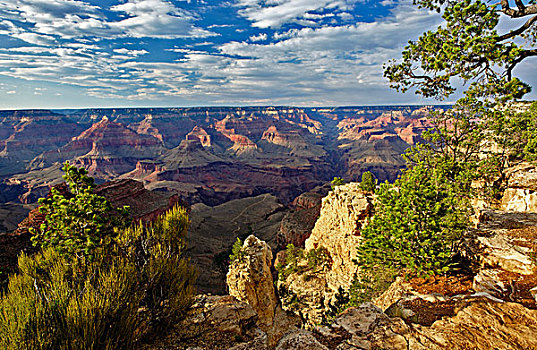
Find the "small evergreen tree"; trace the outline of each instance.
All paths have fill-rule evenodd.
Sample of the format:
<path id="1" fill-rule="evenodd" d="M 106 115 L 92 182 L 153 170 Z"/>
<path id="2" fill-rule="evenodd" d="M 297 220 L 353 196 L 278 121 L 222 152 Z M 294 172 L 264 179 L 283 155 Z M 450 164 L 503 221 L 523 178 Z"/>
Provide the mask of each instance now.
<path id="1" fill-rule="evenodd" d="M 231 263 L 236 260 L 241 260 L 245 253 L 241 250 L 243 245 L 243 242 L 238 236 L 237 239 L 233 245 L 232 249 L 232 253 L 230 254 L 229 259 L 230 263 Z"/>
<path id="2" fill-rule="evenodd" d="M 371 272 L 381 267 L 400 271 L 405 270 L 413 275 L 424 276 L 447 273 L 454 264 L 453 258 L 459 251 L 462 235 L 469 225 L 469 206 L 465 197 L 457 188 L 457 184 L 446 180 L 442 167 L 429 168 L 419 164 L 404 171 L 401 177 L 392 185 L 386 183 L 382 184 L 377 192 L 378 198 L 374 216 L 369 224 L 362 231 L 363 240 L 358 250 L 358 263 L 362 269 Z"/>
<path id="3" fill-rule="evenodd" d="M 374 192 L 376 188 L 377 184 L 378 181 L 370 171 L 367 171 L 362 174 L 362 180 L 360 183 L 360 188 L 365 191 L 368 192 Z"/>
<path id="4" fill-rule="evenodd" d="M 345 183 L 344 179 L 340 177 L 334 177 L 334 178 L 331 182 L 331 186 L 332 190 L 336 187 L 342 185 L 346 184 Z"/>
<path id="5" fill-rule="evenodd" d="M 56 188 L 52 188 L 50 197 L 39 199 L 40 206 L 39 211 L 45 215 L 45 220 L 37 230 L 31 229 L 33 244 L 43 248 L 52 247 L 64 256 L 75 256 L 92 258 L 95 250 L 105 246 L 115 234 L 114 229 L 120 229 L 126 227 L 129 223 L 127 206 L 121 209 L 114 209 L 106 198 L 93 194 L 94 180 L 87 175 L 87 171 L 83 168 L 77 168 L 66 162 L 62 170 L 65 172 L 64 178 L 69 186 L 69 193 L 64 195 Z"/>

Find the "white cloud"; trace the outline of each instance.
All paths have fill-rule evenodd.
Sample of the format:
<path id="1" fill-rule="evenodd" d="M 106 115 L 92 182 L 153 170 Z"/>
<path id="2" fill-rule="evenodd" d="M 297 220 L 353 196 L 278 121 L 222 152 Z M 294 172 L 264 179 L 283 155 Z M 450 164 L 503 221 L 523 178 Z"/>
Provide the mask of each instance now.
<path id="1" fill-rule="evenodd" d="M 249 38 L 250 41 L 255 42 L 262 41 L 266 41 L 268 37 L 266 33 L 260 33 L 259 35 L 251 36 Z"/>
<path id="2" fill-rule="evenodd" d="M 37 45 L 46 46 L 52 45 L 56 43 L 56 39 L 54 37 L 47 35 L 42 35 L 34 33 L 29 32 L 26 32 L 22 33 L 16 33 L 11 36 L 22 40 L 28 43 Z"/>
<path id="3" fill-rule="evenodd" d="M 124 14 L 126 18 L 118 20 L 109 20 L 100 8 L 81 0 L 9 0 L 0 3 L 0 15 L 6 14 L 6 18 L 22 21 L 32 25 L 28 30 L 15 26 L 10 22 L 5 20 L 0 23 L 0 34 L 9 31 L 8 35 L 16 36 L 30 43 L 42 45 L 50 45 L 54 43 L 50 36 L 57 36 L 63 39 L 77 39 L 92 38 L 96 40 L 124 37 L 130 37 L 141 38 L 145 37 L 164 38 L 195 37 L 204 37 L 216 35 L 212 32 L 196 27 L 193 23 L 194 15 L 178 8 L 170 2 L 165 0 L 130 0 L 110 8 L 111 11 Z"/>
<path id="4" fill-rule="evenodd" d="M 193 26 L 192 21 L 194 18 L 192 14 L 188 12 L 175 7 L 172 3 L 164 0 L 130 0 L 122 4 L 114 6 L 110 10 L 117 12 L 123 12 L 129 15 L 128 18 L 115 22 L 108 23 L 114 28 L 116 28 L 127 36 L 134 37 L 154 37 L 165 38 L 194 37 L 205 37 L 215 35 L 208 31 Z"/>
<path id="5" fill-rule="evenodd" d="M 136 57 L 141 55 L 145 55 L 149 53 L 148 51 L 141 49 L 143 50 L 131 50 L 124 48 L 120 48 L 118 49 L 114 49 L 113 52 L 130 56 L 132 56 Z"/>
<path id="6" fill-rule="evenodd" d="M 356 1 L 334 0 L 277 0 L 273 1 L 251 0 L 239 0 L 238 6 L 243 8 L 238 12 L 253 23 L 253 26 L 261 28 L 278 28 L 283 24 L 303 18 L 311 19 L 316 17 L 309 12 L 327 8 L 336 9 L 347 9 L 349 5 Z M 314 24 L 317 22 L 310 22 L 306 24 Z"/>

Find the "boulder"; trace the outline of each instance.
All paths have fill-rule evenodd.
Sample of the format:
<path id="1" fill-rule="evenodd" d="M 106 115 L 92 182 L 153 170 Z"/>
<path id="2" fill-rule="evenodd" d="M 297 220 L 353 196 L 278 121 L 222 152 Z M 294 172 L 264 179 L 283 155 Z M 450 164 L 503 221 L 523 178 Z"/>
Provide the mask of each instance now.
<path id="1" fill-rule="evenodd" d="M 535 267 L 534 263 L 530 256 L 531 250 L 530 248 L 513 244 L 511 237 L 498 233 L 490 237 L 478 237 L 479 242 L 482 244 L 483 250 L 483 265 L 493 267 L 500 267 L 503 269 L 517 273 L 531 275 Z"/>
<path id="2" fill-rule="evenodd" d="M 537 246 L 537 214 L 533 213 L 519 212 L 508 212 L 493 210 L 487 210 L 482 213 L 481 221 L 478 226 L 474 231 L 479 248 L 480 264 L 482 268 L 499 268 L 511 272 L 526 275 L 532 275 L 536 266 L 532 257 Z"/>
<path id="3" fill-rule="evenodd" d="M 322 344 L 316 339 L 312 333 L 304 330 L 300 330 L 285 337 L 281 340 L 275 350 L 328 350 L 328 348 Z"/>
<path id="4" fill-rule="evenodd" d="M 184 319 L 178 324 L 163 338 L 158 338 L 153 344 L 143 349 L 172 349 L 205 350 L 225 350 L 245 344 L 256 345 L 246 349 L 267 350 L 266 334 L 257 327 L 257 315 L 250 305 L 230 296 L 214 296 L 201 294 L 197 296 L 193 305 Z M 240 346 L 235 349 L 244 349 Z M 264 343 L 264 347 L 260 345 Z"/>

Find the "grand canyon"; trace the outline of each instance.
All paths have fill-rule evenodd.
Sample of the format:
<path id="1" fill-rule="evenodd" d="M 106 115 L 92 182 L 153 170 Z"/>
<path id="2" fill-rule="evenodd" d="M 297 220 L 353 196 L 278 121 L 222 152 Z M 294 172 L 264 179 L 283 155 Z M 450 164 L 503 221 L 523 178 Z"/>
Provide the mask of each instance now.
<path id="1" fill-rule="evenodd" d="M 209 206 L 219 205 L 232 200 L 268 193 L 274 195 L 284 206 L 290 203 L 300 194 L 328 182 L 337 175 L 348 181 L 359 180 L 363 172 L 372 171 L 380 181 L 388 180 L 393 181 L 404 164 L 401 153 L 416 142 L 427 125 L 425 117 L 433 108 L 422 106 L 393 106 L 389 107 L 349 107 L 327 108 L 260 107 L 166 108 L 59 110 L 0 111 L 0 201 L 4 214 L 0 226 L 1 231 L 13 230 L 16 221 L 13 217 L 23 218 L 30 205 L 48 193 L 50 187 L 61 182 L 61 164 L 68 160 L 73 164 L 85 167 L 99 183 L 115 179 L 134 179 L 142 182 L 148 190 L 170 191 L 178 194 L 190 204 L 203 203 Z"/>
<path id="2" fill-rule="evenodd" d="M 237 237 L 245 238 L 252 231 L 275 249 L 290 243 L 303 245 L 319 214 L 321 199 L 327 193 L 329 181 L 337 176 L 349 181 L 359 181 L 364 171 L 370 171 L 381 181 L 393 181 L 405 165 L 401 153 L 420 139 L 420 134 L 428 126 L 426 118 L 434 108 L 430 106 L 386 106 L 379 107 L 298 108 L 290 107 L 253 107 L 173 108 L 3 111 L 0 115 L 0 231 L 12 232 L 36 205 L 38 199 L 47 195 L 51 187 L 62 183 L 61 163 L 68 161 L 77 166 L 86 168 L 99 184 L 111 182 L 116 193 L 107 197 L 116 205 L 128 204 L 134 213 L 151 211 L 147 207 L 165 208 L 174 197 L 190 205 L 189 255 L 203 272 L 198 279 L 198 289 L 221 294 L 226 291 L 224 278 L 227 267 L 225 263 L 231 247 Z M 16 265 L 16 254 L 7 253 L 4 259 Z M 27 243 L 21 246 L 28 246 L 28 234 L 21 234 Z"/>

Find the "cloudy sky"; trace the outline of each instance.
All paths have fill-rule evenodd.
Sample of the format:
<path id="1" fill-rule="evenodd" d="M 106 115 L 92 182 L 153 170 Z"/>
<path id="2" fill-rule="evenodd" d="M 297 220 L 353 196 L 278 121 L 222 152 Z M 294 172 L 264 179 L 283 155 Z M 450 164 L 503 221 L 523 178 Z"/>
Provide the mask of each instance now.
<path id="1" fill-rule="evenodd" d="M 411 5 L 411 0 L 157 0 L 0 0 L 0 109 L 21 108 L 59 108 L 145 106 L 275 105 L 315 106 L 391 104 L 436 102 L 410 94 L 400 94 L 390 90 L 382 74 L 382 64 L 392 58 L 400 57 L 400 52 L 409 39 L 416 39 L 424 30 L 436 27 L 440 23 L 439 17 Z M 534 67 L 526 65 L 520 69 L 535 77 Z"/>

